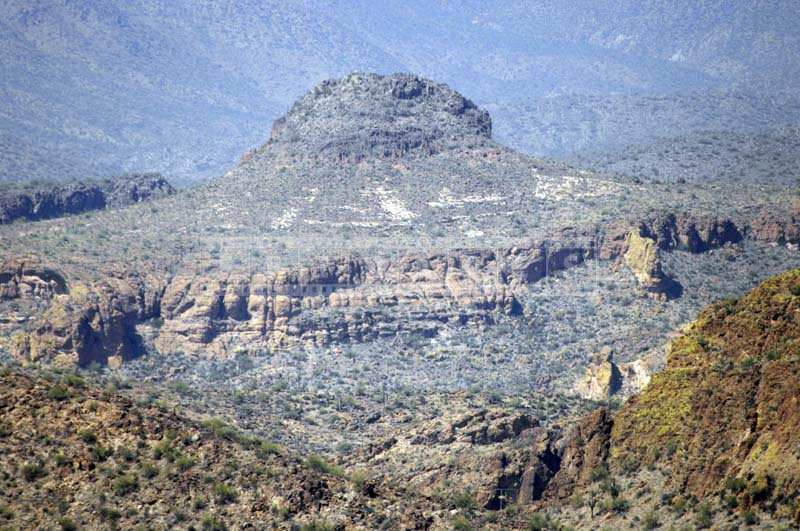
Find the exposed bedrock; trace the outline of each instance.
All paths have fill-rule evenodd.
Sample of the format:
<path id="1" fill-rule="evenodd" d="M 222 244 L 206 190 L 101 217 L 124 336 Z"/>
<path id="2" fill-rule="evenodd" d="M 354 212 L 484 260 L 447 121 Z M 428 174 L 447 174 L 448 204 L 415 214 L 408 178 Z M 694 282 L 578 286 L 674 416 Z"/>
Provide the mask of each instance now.
<path id="1" fill-rule="evenodd" d="M 519 296 L 526 287 L 551 273 L 574 267 L 591 259 L 608 260 L 625 259 L 646 292 L 675 294 L 660 266 L 658 252 L 679 249 L 696 253 L 742 240 L 743 234 L 776 235 L 784 242 L 791 226 L 778 231 L 757 225 L 740 229 L 731 220 L 682 216 L 665 216 L 635 226 L 620 224 L 587 230 L 567 229 L 544 241 L 530 241 L 498 250 L 460 249 L 446 253 L 408 254 L 396 260 L 345 257 L 318 264 L 265 274 L 247 274 L 214 271 L 200 274 L 146 275 L 133 271 L 109 275 L 93 283 L 68 283 L 53 265 L 8 263 L 0 271 L 0 296 L 7 298 L 39 298 L 48 304 L 36 327 L 14 338 L 12 352 L 21 359 L 29 361 L 63 360 L 84 365 L 94 362 L 117 363 L 136 356 L 142 351 L 138 327 L 148 324 L 158 350 L 165 353 L 179 352 L 206 356 L 228 356 L 239 350 L 250 351 L 279 348 L 307 342 L 320 345 L 389 337 L 401 332 L 431 336 L 447 323 L 480 326 L 490 325 L 503 315 L 512 316 L 520 312 Z"/>

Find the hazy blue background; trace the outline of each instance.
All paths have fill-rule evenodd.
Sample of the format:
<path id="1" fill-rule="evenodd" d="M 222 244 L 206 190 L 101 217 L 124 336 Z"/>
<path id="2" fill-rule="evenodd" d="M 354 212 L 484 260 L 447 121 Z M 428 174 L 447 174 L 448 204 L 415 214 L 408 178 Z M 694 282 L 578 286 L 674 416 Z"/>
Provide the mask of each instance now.
<path id="1" fill-rule="evenodd" d="M 249 148 L 265 141 L 273 121 L 301 94 L 320 80 L 356 70 L 385 72 L 410 71 L 446 82 L 493 112 L 496 138 L 532 153 L 561 156 L 588 149 L 605 149 L 703 129 L 748 131 L 800 120 L 797 92 L 800 75 L 800 1 L 636 1 L 580 0 L 549 2 L 512 0 L 440 2 L 416 0 L 266 1 L 132 0 L 128 1 L 4 0 L 0 22 L 2 73 L 0 80 L 0 179 L 99 177 L 123 170 L 157 170 L 174 177 L 206 177 L 224 172 Z"/>

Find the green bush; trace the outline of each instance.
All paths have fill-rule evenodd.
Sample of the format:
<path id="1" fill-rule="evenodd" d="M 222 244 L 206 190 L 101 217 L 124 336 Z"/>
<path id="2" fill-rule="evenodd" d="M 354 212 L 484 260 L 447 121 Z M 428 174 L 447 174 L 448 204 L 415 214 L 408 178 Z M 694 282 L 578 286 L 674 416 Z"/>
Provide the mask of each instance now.
<path id="1" fill-rule="evenodd" d="M 137 490 L 139 486 L 137 477 L 129 473 L 118 477 L 114 481 L 112 487 L 116 495 L 123 496 Z"/>
<path id="2" fill-rule="evenodd" d="M 279 455 L 283 452 L 281 446 L 276 443 L 269 441 L 261 441 L 256 450 L 256 453 L 259 458 L 264 459 L 272 455 Z"/>
<path id="3" fill-rule="evenodd" d="M 102 462 L 109 458 L 113 453 L 113 449 L 109 447 L 105 447 L 101 445 L 95 445 L 92 450 L 92 454 L 95 460 L 99 462 Z"/>
<path id="4" fill-rule="evenodd" d="M 454 495 L 452 500 L 455 507 L 463 509 L 468 511 L 475 510 L 478 506 L 477 502 L 472 494 L 468 492 L 459 492 Z"/>
<path id="5" fill-rule="evenodd" d="M 225 422 L 218 418 L 213 418 L 203 422 L 203 425 L 211 430 L 217 437 L 233 441 L 239 441 L 241 437 L 240 432 L 233 427 L 226 424 Z"/>
<path id="6" fill-rule="evenodd" d="M 231 486 L 227 485 L 223 483 L 216 483 L 213 489 L 214 495 L 218 502 L 223 504 L 227 503 L 231 503 L 237 500 L 237 493 L 235 488 Z"/>
<path id="7" fill-rule="evenodd" d="M 201 524 L 202 529 L 205 531 L 225 531 L 227 528 L 223 521 L 214 515 L 207 514 L 203 518 Z"/>
<path id="8" fill-rule="evenodd" d="M 700 529 L 708 528 L 712 526 L 713 520 L 713 513 L 710 504 L 707 502 L 700 504 L 695 518 L 695 522 L 696 526 Z"/>
<path id="9" fill-rule="evenodd" d="M 645 530 L 652 530 L 657 528 L 661 525 L 657 515 L 654 511 L 650 511 L 646 513 L 642 521 L 642 525 Z"/>
<path id="10" fill-rule="evenodd" d="M 471 531 L 475 529 L 471 522 L 463 516 L 457 516 L 452 522 L 452 526 L 454 531 Z"/>
<path id="11" fill-rule="evenodd" d="M 552 520 L 549 516 L 541 513 L 535 513 L 529 518 L 527 530 L 532 531 L 554 531 L 558 530 L 558 524 Z"/>
<path id="12" fill-rule="evenodd" d="M 79 438 L 84 442 L 88 444 L 95 444 L 97 441 L 97 437 L 94 431 L 87 429 L 83 429 L 78 432 Z"/>
<path id="13" fill-rule="evenodd" d="M 60 526 L 62 531 L 77 531 L 78 527 L 76 523 L 72 519 L 68 517 L 63 517 L 58 520 L 59 527 Z"/>
<path id="14" fill-rule="evenodd" d="M 340 477 L 344 475 L 342 469 L 326 461 L 321 457 L 315 454 L 313 454 L 307 458 L 306 463 L 308 467 L 316 471 Z"/>
<path id="15" fill-rule="evenodd" d="M 184 471 L 188 470 L 190 468 L 195 465 L 195 460 L 189 456 L 181 456 L 174 462 L 179 470 Z"/>
<path id="16" fill-rule="evenodd" d="M 157 476 L 159 472 L 159 468 L 151 463 L 143 463 L 140 468 L 141 468 L 141 472 L 143 477 L 147 479 L 151 479 Z"/>
<path id="17" fill-rule="evenodd" d="M 23 466 L 23 476 L 27 481 L 32 482 L 46 475 L 46 471 L 42 463 L 38 462 L 28 463 Z"/>
<path id="18" fill-rule="evenodd" d="M 82 388 L 86 386 L 86 381 L 79 375 L 75 373 L 69 373 L 64 378 L 64 382 L 69 385 L 78 388 Z"/>
<path id="19" fill-rule="evenodd" d="M 70 397 L 70 392 L 65 386 L 58 384 L 52 386 L 48 389 L 47 394 L 48 398 L 61 401 L 66 399 Z"/>

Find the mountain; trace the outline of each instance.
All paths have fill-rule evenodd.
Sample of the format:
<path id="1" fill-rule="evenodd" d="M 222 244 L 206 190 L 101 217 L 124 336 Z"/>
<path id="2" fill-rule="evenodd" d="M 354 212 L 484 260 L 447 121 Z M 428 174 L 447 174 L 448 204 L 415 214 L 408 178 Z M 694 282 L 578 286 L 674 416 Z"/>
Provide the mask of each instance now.
<path id="1" fill-rule="evenodd" d="M 773 94 L 768 97 L 733 91 L 704 91 L 698 92 L 649 95 L 639 94 L 570 94 L 487 105 L 495 118 L 497 135 L 504 143 L 521 151 L 537 155 L 570 159 L 590 154 L 623 152 L 629 145 L 633 151 L 637 146 L 652 143 L 661 139 L 717 131 L 756 135 L 786 124 L 796 124 L 800 118 L 800 100 L 792 93 Z"/>
<path id="2" fill-rule="evenodd" d="M 594 438 L 576 441 L 568 466 L 563 462 L 543 495 L 564 504 L 570 496 L 584 500 L 607 497 L 612 503 L 601 502 L 601 512 L 613 513 L 606 520 L 610 525 L 626 527 L 632 524 L 626 506 L 649 508 L 649 520 L 680 525 L 692 521 L 700 528 L 737 520 L 772 527 L 782 521 L 790 526 L 800 523 L 797 500 L 800 489 L 798 468 L 800 464 L 796 436 L 800 415 L 797 394 L 800 365 L 795 348 L 799 333 L 794 316 L 798 302 L 800 271 L 794 270 L 768 280 L 742 298 L 724 300 L 703 311 L 695 322 L 672 342 L 666 366 L 639 395 L 629 400 L 616 414 L 596 413 L 584 421 L 586 426 L 594 424 Z M 558 514 L 568 522 L 591 528 L 585 517 L 595 509 L 591 507 L 561 509 Z"/>
<path id="3" fill-rule="evenodd" d="M 769 2 L 754 10 L 748 2 L 647 4 L 617 1 L 538 4 L 516 0 L 495 1 L 490 10 L 481 2 L 387 2 L 380 9 L 360 0 L 341 2 L 309 1 L 286 3 L 261 0 L 210 5 L 192 0 L 119 2 L 25 2 L 7 1 L 0 24 L 4 104 L 0 120 L 0 176 L 6 180 L 86 178 L 142 170 L 160 171 L 167 176 L 196 179 L 221 175 L 234 164 L 239 155 L 263 139 L 267 124 L 279 116 L 298 97 L 320 81 L 357 70 L 382 72 L 412 71 L 441 80 L 471 95 L 480 105 L 497 105 L 498 135 L 507 142 L 516 138 L 518 125 L 539 119 L 536 114 L 501 113 L 506 106 L 526 109 L 528 100 L 548 96 L 637 94 L 647 96 L 736 89 L 770 107 L 772 92 L 795 93 L 797 75 L 796 4 L 786 1 Z M 511 142 L 540 154 L 561 153 L 576 136 L 553 134 L 548 141 L 560 150 L 537 150 L 534 142 Z M 737 120 L 732 112 L 727 115 L 736 125 L 753 122 L 747 111 Z M 540 131 L 531 128 L 525 137 L 536 137 Z M 566 122 L 567 130 L 582 122 Z"/>
<path id="4" fill-rule="evenodd" d="M 525 156 L 493 141 L 489 114 L 444 84 L 408 74 L 355 74 L 319 84 L 275 122 L 269 141 L 245 155 L 235 168 L 205 185 L 146 204 L 26 225 L 0 228 L 4 252 L 1 296 L 7 316 L 2 324 L 6 350 L 24 363 L 108 364 L 115 368 L 151 353 L 164 363 L 173 357 L 226 360 L 313 347 L 323 353 L 342 346 L 370 345 L 391 351 L 390 339 L 405 336 L 434 350 L 441 335 L 463 334 L 470 352 L 481 351 L 487 342 L 506 345 L 513 336 L 523 364 L 542 375 L 533 381 L 499 379 L 504 388 L 572 389 L 573 375 L 593 353 L 623 333 L 630 337 L 620 362 L 630 362 L 665 343 L 666 334 L 722 292 L 736 294 L 798 260 L 792 250 L 800 235 L 794 203 L 780 182 L 751 191 L 728 183 L 646 183 L 611 179 Z M 470 377 L 484 384 L 494 368 L 480 363 Z M 633 335 L 632 323 L 652 323 L 657 333 Z M 398 385 L 423 367 L 410 367 L 391 379 Z M 735 261 L 738 271 L 722 276 L 708 273 Z M 530 339 L 540 332 L 553 338 L 533 346 Z M 563 289 L 568 289 L 570 313 L 565 319 Z M 264 369 L 281 363 L 263 358 Z"/>
<path id="5" fill-rule="evenodd" d="M 762 133 L 722 132 L 705 131 L 683 136 L 660 139 L 651 143 L 635 145 L 609 152 L 589 152 L 572 157 L 575 164 L 598 172 L 623 174 L 649 180 L 708 182 L 713 181 L 738 182 L 748 185 L 768 183 L 782 183 L 787 186 L 797 185 L 796 170 L 800 156 L 800 132 L 797 127 L 784 127 L 768 130 Z"/>

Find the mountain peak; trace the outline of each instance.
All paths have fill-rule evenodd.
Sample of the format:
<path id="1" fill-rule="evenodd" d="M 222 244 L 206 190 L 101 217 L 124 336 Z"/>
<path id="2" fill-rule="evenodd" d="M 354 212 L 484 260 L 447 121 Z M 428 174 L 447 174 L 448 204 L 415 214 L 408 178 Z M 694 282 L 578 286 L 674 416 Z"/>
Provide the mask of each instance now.
<path id="1" fill-rule="evenodd" d="M 400 73 L 388 75 L 353 73 L 343 78 L 323 81 L 297 101 L 286 115 L 274 123 L 269 145 L 281 145 L 296 153 L 327 156 L 343 160 L 359 160 L 370 157 L 393 157 L 415 152 L 430 154 L 456 147 L 467 147 L 485 144 L 491 140 L 491 119 L 488 112 L 477 107 L 474 103 L 446 85 L 413 75 Z"/>

